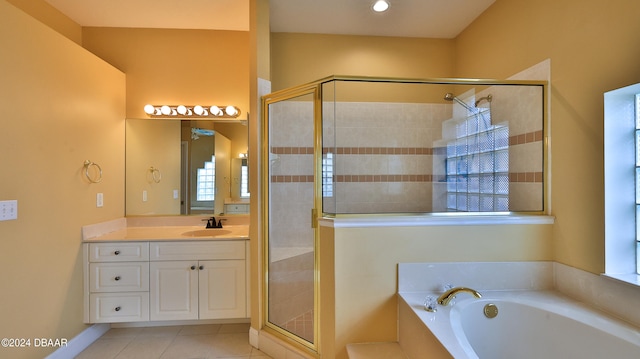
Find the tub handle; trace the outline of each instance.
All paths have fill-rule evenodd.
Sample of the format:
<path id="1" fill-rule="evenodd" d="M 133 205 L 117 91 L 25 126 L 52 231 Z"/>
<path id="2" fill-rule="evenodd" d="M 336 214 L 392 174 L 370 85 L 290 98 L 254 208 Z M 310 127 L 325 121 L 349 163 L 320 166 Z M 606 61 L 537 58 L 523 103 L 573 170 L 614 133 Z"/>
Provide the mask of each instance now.
<path id="1" fill-rule="evenodd" d="M 424 310 L 430 312 L 436 312 L 437 310 L 437 300 L 435 297 L 431 296 L 427 296 L 424 301 Z"/>

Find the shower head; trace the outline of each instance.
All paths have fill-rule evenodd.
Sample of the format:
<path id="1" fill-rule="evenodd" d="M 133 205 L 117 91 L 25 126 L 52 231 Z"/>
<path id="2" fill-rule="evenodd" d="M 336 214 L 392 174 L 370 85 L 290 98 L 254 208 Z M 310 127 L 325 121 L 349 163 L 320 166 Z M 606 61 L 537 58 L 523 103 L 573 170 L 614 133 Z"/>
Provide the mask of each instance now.
<path id="1" fill-rule="evenodd" d="M 475 102 L 475 107 L 477 107 L 479 103 L 480 103 L 484 100 L 485 100 L 490 103 L 492 102 L 492 96 L 490 93 L 488 96 L 482 97 Z"/>
<path id="2" fill-rule="evenodd" d="M 465 108 L 469 111 L 474 112 L 474 109 L 470 106 L 455 96 L 451 93 L 446 93 L 444 97 L 444 100 L 449 101 L 454 101 L 456 102 Z"/>

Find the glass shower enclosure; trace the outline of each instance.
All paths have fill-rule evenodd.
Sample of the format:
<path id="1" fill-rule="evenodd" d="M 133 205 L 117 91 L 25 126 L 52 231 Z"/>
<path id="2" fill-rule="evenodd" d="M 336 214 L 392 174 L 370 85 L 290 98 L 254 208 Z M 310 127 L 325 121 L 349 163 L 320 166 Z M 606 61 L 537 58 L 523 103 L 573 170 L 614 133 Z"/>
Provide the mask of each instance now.
<path id="1" fill-rule="evenodd" d="M 416 216 L 488 214 L 509 215 L 514 213 L 541 214 L 548 210 L 547 167 L 547 83 L 543 81 L 504 81 L 461 79 L 406 79 L 333 76 L 311 83 L 263 96 L 262 181 L 264 257 L 264 321 L 267 329 L 316 354 L 319 347 L 319 319 L 318 219 L 351 216 L 399 215 Z"/>

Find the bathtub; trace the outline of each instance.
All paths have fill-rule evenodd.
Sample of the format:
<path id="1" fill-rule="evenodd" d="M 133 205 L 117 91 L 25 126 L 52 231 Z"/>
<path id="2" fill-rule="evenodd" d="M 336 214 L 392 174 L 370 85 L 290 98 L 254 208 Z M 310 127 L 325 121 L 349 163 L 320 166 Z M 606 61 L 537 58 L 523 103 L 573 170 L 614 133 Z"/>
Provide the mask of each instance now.
<path id="1" fill-rule="evenodd" d="M 435 313 L 425 311 L 423 304 L 426 293 L 400 293 L 400 303 L 415 320 L 415 316 L 447 352 L 443 357 L 492 359 L 507 358 L 527 359 L 532 358 L 595 358 L 640 358 L 640 330 L 622 321 L 613 318 L 553 291 L 484 291 L 482 299 L 476 299 L 463 292 L 457 296 L 453 305 L 438 307 Z M 403 328 L 402 320 L 407 321 L 407 313 L 403 315 L 400 307 L 400 345 L 412 347 L 403 336 L 413 337 L 417 327 Z M 414 346 L 406 351 L 410 358 L 417 359 L 438 350 L 423 347 L 419 349 Z M 493 319 L 485 316 L 484 309 L 489 303 L 497 307 L 497 314 Z"/>

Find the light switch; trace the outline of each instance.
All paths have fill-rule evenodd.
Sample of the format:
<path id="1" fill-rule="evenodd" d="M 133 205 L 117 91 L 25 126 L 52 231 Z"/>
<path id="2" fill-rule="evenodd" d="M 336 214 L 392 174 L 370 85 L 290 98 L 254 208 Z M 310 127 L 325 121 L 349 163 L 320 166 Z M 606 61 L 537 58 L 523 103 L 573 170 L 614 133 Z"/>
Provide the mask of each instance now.
<path id="1" fill-rule="evenodd" d="M 15 220 L 17 219 L 17 200 L 7 200 L 3 201 L 0 201 L 0 221 Z"/>
<path id="2" fill-rule="evenodd" d="M 143 190 L 142 195 L 142 201 L 145 202 L 146 202 L 148 198 L 147 193 L 147 191 L 145 190 Z"/>

